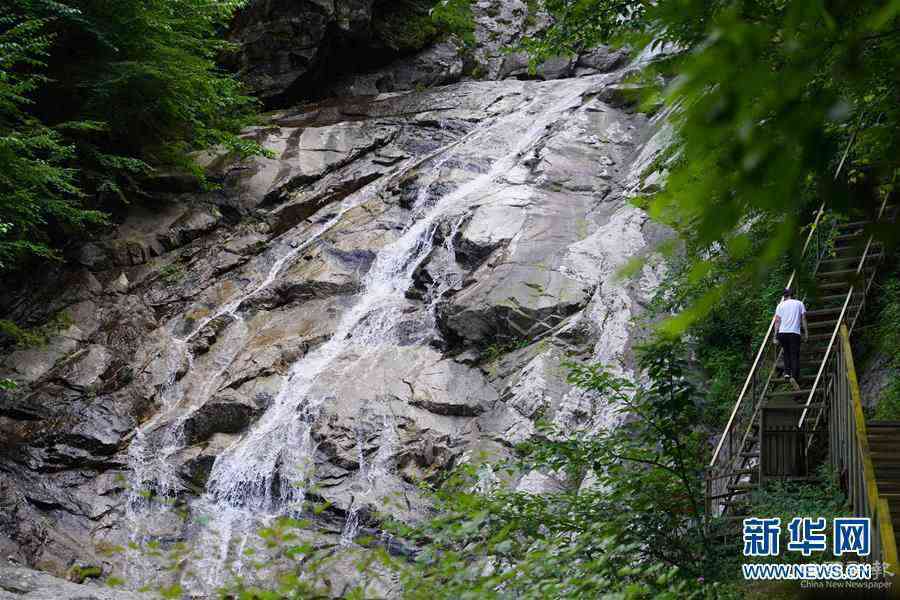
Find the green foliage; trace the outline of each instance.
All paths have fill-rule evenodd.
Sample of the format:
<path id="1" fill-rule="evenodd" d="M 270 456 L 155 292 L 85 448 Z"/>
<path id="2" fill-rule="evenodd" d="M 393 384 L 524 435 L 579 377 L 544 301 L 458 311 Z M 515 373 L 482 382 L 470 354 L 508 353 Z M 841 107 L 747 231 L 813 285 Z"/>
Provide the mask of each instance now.
<path id="1" fill-rule="evenodd" d="M 700 269 L 692 258 L 704 250 L 694 245 L 688 235 L 684 252 L 667 260 L 668 274 L 657 291 L 649 308 L 647 321 L 656 321 L 668 315 L 678 315 L 696 309 L 697 303 L 703 301 L 710 288 L 723 290 L 715 302 L 703 307 L 705 317 L 691 321 L 687 331 L 692 342 L 692 355 L 703 376 L 703 409 L 699 412 L 697 425 L 716 430 L 724 423 L 739 393 L 747 371 L 770 320 L 790 273 L 790 266 L 786 261 L 776 265 L 754 282 L 745 282 L 735 285 L 731 278 L 734 272 L 746 268 L 762 248 L 772 229 L 772 224 L 760 218 L 746 231 L 751 244 L 747 252 L 736 254 L 723 247 L 716 248 L 707 256 L 711 259 Z M 676 335 L 681 327 L 678 317 L 664 323 L 662 332 Z"/>
<path id="2" fill-rule="evenodd" d="M 773 2 L 678 0 L 623 2 L 616 0 L 546 0 L 545 4 L 557 20 L 546 34 L 525 44 L 538 60 L 610 41 L 626 41 L 637 49 L 666 46 L 666 57 L 646 66 L 670 82 L 661 93 L 677 133 L 678 159 L 670 163 L 666 187 L 650 203 L 651 214 L 690 232 L 698 247 L 748 247 L 747 235 L 740 230 L 750 220 L 763 217 L 774 226 L 752 261 L 726 279 L 730 283 L 756 281 L 790 249 L 798 247 L 799 225 L 814 206 L 825 200 L 837 211 L 849 212 L 853 208 L 871 212 L 891 190 L 898 169 L 899 81 L 894 75 L 900 50 L 900 38 L 897 34 L 900 1 L 865 3 L 842 1 L 824 3 L 807 0 Z M 724 282 L 707 290 L 677 324 L 680 330 L 707 314 L 723 295 Z M 693 258 L 699 269 L 709 269 L 714 258 Z M 844 177 L 835 182 L 832 177 L 845 155 Z"/>
<path id="3" fill-rule="evenodd" d="M 6 378 L 0 378 L 0 391 L 11 391 L 17 389 L 17 384 L 13 380 Z"/>
<path id="4" fill-rule="evenodd" d="M 718 584 L 702 585 L 716 545 L 705 538 L 700 493 L 704 439 L 692 433 L 691 426 L 697 416 L 696 393 L 687 381 L 681 343 L 658 342 L 641 350 L 641 366 L 651 383 L 639 387 L 594 365 L 570 364 L 570 382 L 591 393 L 620 425 L 604 432 L 562 430 L 548 423 L 541 424 L 542 436 L 519 447 L 521 457 L 504 467 L 511 476 L 536 470 L 553 474 L 567 482 L 565 490 L 538 494 L 512 491 L 503 485 L 491 484 L 493 469 L 470 465 L 457 470 L 439 491 L 439 516 L 420 527 L 398 529 L 397 533 L 425 544 L 412 566 L 398 565 L 407 598 L 547 598 L 642 597 L 681 598 L 726 596 L 727 590 Z"/>
<path id="5" fill-rule="evenodd" d="M 30 254 L 50 258 L 58 256 L 46 238 L 45 229 L 50 221 L 69 228 L 102 221 L 102 214 L 81 208 L 81 193 L 77 185 L 76 171 L 66 166 L 75 154 L 74 147 L 64 139 L 58 128 L 51 128 L 29 114 L 30 96 L 47 78 L 40 74 L 54 38 L 46 30 L 50 19 L 37 15 L 17 16 L 15 12 L 5 12 L 0 18 L 0 271 L 10 267 L 23 256 Z"/>
<path id="6" fill-rule="evenodd" d="M 57 50 L 65 51 L 77 40 L 82 42 L 85 58 L 73 65 L 62 59 L 51 63 L 51 73 L 58 74 L 57 65 L 65 70 L 49 90 L 50 94 L 71 94 L 79 100 L 73 110 L 104 124 L 108 142 L 123 154 L 158 164 L 177 164 L 187 151 L 219 143 L 237 143 L 234 133 L 244 123 L 253 101 L 242 94 L 237 80 L 221 72 L 215 62 L 217 56 L 230 47 L 218 37 L 231 15 L 243 2 L 239 0 L 208 2 L 201 0 L 156 0 L 112 4 L 95 0 L 81 0 L 75 4 L 78 14 L 59 23 L 60 37 Z M 91 139 L 81 141 L 90 145 Z"/>
<path id="7" fill-rule="evenodd" d="M 512 340 L 505 342 L 496 342 L 485 347 L 481 354 L 481 359 L 483 362 L 490 363 L 514 351 L 528 347 L 532 342 L 532 340 L 522 339 L 520 340 Z"/>
<path id="8" fill-rule="evenodd" d="M 887 358 L 887 384 L 880 398 L 876 399 L 874 418 L 886 420 L 900 420 L 900 353 L 898 349 L 900 345 L 900 278 L 895 274 L 872 290 L 873 301 L 880 307 L 875 322 L 875 331 L 871 337 L 875 342 L 875 351 Z"/>
<path id="9" fill-rule="evenodd" d="M 158 0 L 109 3 L 98 0 L 9 0 L 0 19 L 0 270 L 9 270 L 28 257 L 60 258 L 59 248 L 89 228 L 106 223 L 105 209 L 139 194 L 140 180 L 157 167 L 190 169 L 189 151 L 218 143 L 241 154 L 260 152 L 258 145 L 235 136 L 253 114 L 255 102 L 243 93 L 237 80 L 219 69 L 215 61 L 229 47 L 219 38 L 240 1 Z"/>
<path id="10" fill-rule="evenodd" d="M 439 0 L 431 10 L 431 17 L 434 23 L 443 30 L 456 35 L 468 46 L 474 46 L 475 42 L 474 29 L 474 18 L 471 5 L 471 0 Z"/>
<path id="11" fill-rule="evenodd" d="M 403 0 L 396 2 L 392 2 L 382 8 L 380 13 L 374 23 L 374 28 L 379 37 L 389 48 L 399 51 L 414 51 L 423 48 L 437 36 L 439 32 L 436 21 L 430 15 L 431 0 Z"/>
<path id="12" fill-rule="evenodd" d="M 522 47 L 531 54 L 533 66 L 557 55 L 573 55 L 585 49 L 609 42 L 621 31 L 622 27 L 638 23 L 644 9 L 642 3 L 623 0 L 542 0 L 543 8 L 553 16 L 555 21 L 551 27 L 537 36 L 523 40 Z M 534 15 L 539 7 L 537 0 L 530 0 L 528 4 L 529 15 Z"/>
<path id="13" fill-rule="evenodd" d="M 92 565 L 74 565 L 67 571 L 67 579 L 78 583 L 82 583 L 88 579 L 94 579 L 99 578 L 102 574 L 102 568 Z"/>
<path id="14" fill-rule="evenodd" d="M 177 263 L 172 263 L 160 269 L 159 274 L 161 279 L 168 284 L 174 284 L 181 280 L 185 275 L 185 271 L 183 266 Z"/>
<path id="15" fill-rule="evenodd" d="M 71 316 L 66 311 L 61 311 L 53 316 L 44 323 L 38 326 L 29 328 L 20 326 L 11 320 L 0 319 L 0 347 L 25 348 L 40 347 L 46 345 L 50 338 L 72 324 Z"/>
<path id="16" fill-rule="evenodd" d="M 782 538 L 780 548 L 786 548 L 788 539 L 787 524 L 795 517 L 826 518 L 829 524 L 836 517 L 852 516 L 837 477 L 825 464 L 818 471 L 818 481 L 803 484 L 778 481 L 769 482 L 761 489 L 754 492 L 751 496 L 749 514 L 763 517 L 780 517 L 782 524 Z M 820 562 L 833 558 L 830 554 L 813 556 L 805 558 L 799 553 L 790 553 L 791 562 Z M 830 530 L 828 536 L 828 549 L 832 547 Z M 778 560 L 784 560 L 783 556 Z"/>

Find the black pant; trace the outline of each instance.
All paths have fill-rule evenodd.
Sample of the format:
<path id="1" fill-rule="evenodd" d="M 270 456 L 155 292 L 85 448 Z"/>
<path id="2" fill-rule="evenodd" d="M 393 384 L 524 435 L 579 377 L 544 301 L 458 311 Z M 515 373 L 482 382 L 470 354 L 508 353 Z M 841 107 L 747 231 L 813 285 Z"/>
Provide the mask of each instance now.
<path id="1" fill-rule="evenodd" d="M 792 333 L 778 333 L 777 337 L 783 351 L 784 369 L 785 374 L 792 376 L 795 380 L 799 381 L 800 377 L 800 350 L 802 338 L 800 334 Z"/>

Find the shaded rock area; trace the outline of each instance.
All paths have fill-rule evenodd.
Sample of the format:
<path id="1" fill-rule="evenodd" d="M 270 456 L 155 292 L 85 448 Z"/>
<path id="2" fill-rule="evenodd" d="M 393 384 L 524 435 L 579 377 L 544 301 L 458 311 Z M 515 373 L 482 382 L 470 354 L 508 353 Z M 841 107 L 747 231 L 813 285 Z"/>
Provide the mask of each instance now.
<path id="1" fill-rule="evenodd" d="M 458 464 L 508 458 L 516 444 L 532 437 L 539 417 L 569 428 L 597 429 L 616 425 L 594 396 L 568 386 L 565 360 L 599 361 L 633 377 L 632 347 L 639 330 L 634 323 L 665 273 L 653 249 L 668 234 L 630 201 L 656 184 L 650 171 L 666 142 L 666 129 L 611 94 L 631 71 L 624 54 L 603 49 L 547 66 L 535 75 L 501 48 L 547 22 L 529 19 L 524 2 L 477 3 L 475 56 L 489 80 L 430 87 L 466 76 L 451 42 L 422 42 L 422 48 L 388 46 L 378 1 L 251 2 L 234 26 L 248 78 L 265 94 L 279 95 L 325 64 L 326 38 L 353 45 L 378 39 L 394 52 L 407 52 L 405 66 L 432 78 L 425 88 L 391 61 L 330 81 L 339 97 L 280 109 L 244 133 L 271 151 L 271 156 L 239 159 L 215 148 L 196 157 L 219 188 L 208 192 L 161 180 L 152 202 L 130 209 L 120 227 L 13 289 L 0 290 L 0 315 L 30 328 L 46 324 L 47 344 L 9 349 L 0 360 L 0 375 L 19 384 L 0 397 L 0 552 L 20 563 L 63 577 L 80 564 L 140 585 L 174 581 L 155 558 L 131 551 L 152 542 L 167 550 L 184 541 L 207 559 L 196 569 L 182 571 L 181 584 L 198 597 L 209 596 L 264 519 L 298 509 L 294 501 L 326 501 L 328 510 L 308 514 L 311 524 L 303 534 L 324 547 L 351 546 L 357 532 L 378 532 L 382 517 L 413 521 L 430 513 L 420 486 Z M 534 494 L 574 484 L 550 473 L 532 473 L 508 484 Z M 615 274 L 635 257 L 649 258 L 637 277 L 623 280 Z M 389 585 L 371 593 L 382 598 L 397 591 Z M 353 580 L 350 568 L 335 578 Z M 569 77 L 565 85 L 543 79 Z"/>
<path id="2" fill-rule="evenodd" d="M 552 22 L 550 16 L 536 4 L 522 0 L 481 0 L 472 3 L 473 23 L 472 39 L 466 42 L 440 31 L 428 15 L 437 0 L 306 0 L 294 1 L 252 0 L 238 15 L 228 36 L 239 47 L 230 62 L 253 91 L 271 107 L 284 107 L 299 101 L 348 96 L 368 96 L 390 92 L 416 90 L 470 80 L 527 79 L 548 80 L 611 72 L 625 65 L 629 53 L 602 48 L 589 50 L 577 56 L 556 56 L 539 65 L 531 65 L 526 52 L 517 49 L 525 37 L 539 37 Z M 169 188 L 184 184 L 172 181 Z"/>
<path id="3" fill-rule="evenodd" d="M 143 594 L 116 589 L 100 585 L 78 584 L 43 573 L 20 567 L 12 566 L 0 566 L 0 600 L 148 600 L 153 597 L 149 594 Z"/>
<path id="4" fill-rule="evenodd" d="M 437 38 L 438 32 L 427 13 L 434 3 L 428 0 L 410 0 L 403 2 L 388 0 L 254 0 L 238 13 L 228 37 L 240 47 L 231 64 L 240 71 L 252 90 L 266 102 L 283 105 L 293 100 L 321 95 L 315 88 L 324 81 L 333 81 L 337 74 L 363 71 L 384 66 L 396 59 L 424 49 Z M 436 66 L 446 59 L 445 53 L 429 51 L 434 57 L 417 56 L 406 69 L 393 68 L 400 85 L 430 81 L 435 84 Z M 422 79 L 414 74 L 422 70 Z"/>

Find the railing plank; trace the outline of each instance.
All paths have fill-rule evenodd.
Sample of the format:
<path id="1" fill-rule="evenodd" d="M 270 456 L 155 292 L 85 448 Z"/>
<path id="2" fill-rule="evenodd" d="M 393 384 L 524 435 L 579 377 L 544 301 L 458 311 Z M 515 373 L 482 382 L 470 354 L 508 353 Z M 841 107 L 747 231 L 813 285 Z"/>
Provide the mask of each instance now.
<path id="1" fill-rule="evenodd" d="M 840 351 L 844 360 L 846 383 L 849 390 L 849 402 L 853 427 L 848 429 L 849 437 L 856 439 L 841 440 L 850 447 L 852 457 L 847 466 L 853 470 L 848 480 L 860 482 L 859 491 L 852 497 L 854 513 L 871 518 L 878 530 L 872 533 L 879 536 L 878 544 L 880 551 L 880 560 L 886 562 L 894 569 L 898 568 L 897 559 L 897 546 L 892 524 L 889 505 L 886 500 L 879 495 L 868 439 L 868 435 L 856 370 L 849 338 L 849 331 L 845 323 L 840 326 L 841 346 Z"/>

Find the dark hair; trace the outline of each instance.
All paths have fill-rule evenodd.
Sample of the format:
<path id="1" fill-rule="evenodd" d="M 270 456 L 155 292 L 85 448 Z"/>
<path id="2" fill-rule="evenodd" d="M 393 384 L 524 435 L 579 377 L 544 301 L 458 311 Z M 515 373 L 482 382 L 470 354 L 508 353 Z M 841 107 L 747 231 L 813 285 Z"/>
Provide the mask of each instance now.
<path id="1" fill-rule="evenodd" d="M 787 298 L 791 298 L 793 296 L 793 292 L 791 288 L 785 288 L 783 292 L 783 297 Z"/>

